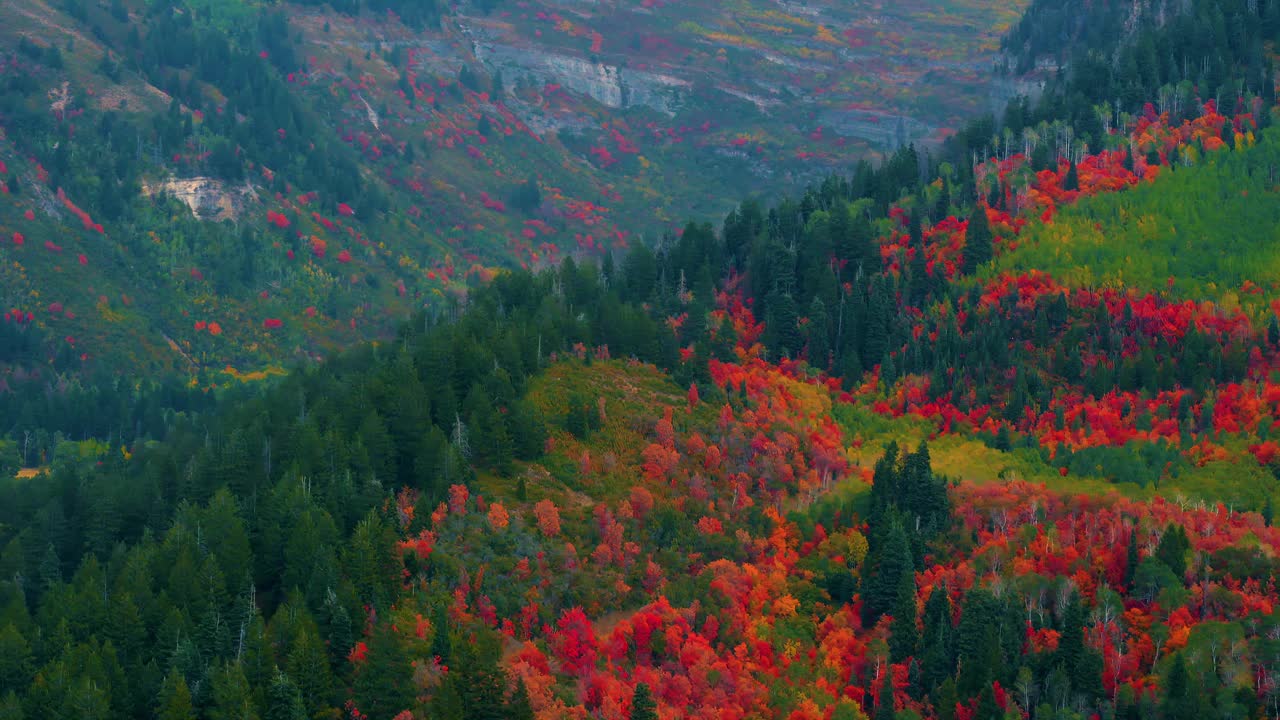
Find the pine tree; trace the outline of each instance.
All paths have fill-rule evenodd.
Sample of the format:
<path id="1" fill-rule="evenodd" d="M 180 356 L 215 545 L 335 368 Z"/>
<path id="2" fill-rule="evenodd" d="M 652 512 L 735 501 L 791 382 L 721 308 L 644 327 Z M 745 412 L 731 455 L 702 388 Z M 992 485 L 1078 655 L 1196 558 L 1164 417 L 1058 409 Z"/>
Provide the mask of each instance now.
<path id="1" fill-rule="evenodd" d="M 993 689 L 991 684 L 987 683 L 983 688 L 979 696 L 978 703 L 974 715 L 974 720 L 1001 720 L 1002 713 L 995 701 Z"/>
<path id="2" fill-rule="evenodd" d="M 263 720 L 307 720 L 308 715 L 298 688 L 284 673 L 277 670 L 275 675 L 267 691 Z"/>
<path id="3" fill-rule="evenodd" d="M 918 213 L 912 213 L 909 231 L 910 235 L 909 246 L 911 254 L 908 276 L 908 293 L 911 304 L 918 307 L 922 306 L 927 298 L 930 286 L 930 279 L 928 275 L 926 249 Z"/>
<path id="4" fill-rule="evenodd" d="M 881 681 L 881 684 L 874 720 L 894 720 L 895 716 L 895 704 L 892 681 L 892 676 L 887 667 L 883 672 L 884 676 Z"/>
<path id="5" fill-rule="evenodd" d="M 1163 698 L 1161 706 L 1163 717 L 1167 720 L 1194 720 L 1198 715 L 1197 707 L 1201 704 L 1191 685 L 1191 679 L 1183 655 L 1179 652 L 1174 658 L 1163 684 Z"/>
<path id="6" fill-rule="evenodd" d="M 413 671 L 410 661 L 389 623 L 380 623 L 373 631 L 368 641 L 368 653 L 356 675 L 354 685 L 354 698 L 361 711 L 373 717 L 391 717 L 413 705 L 415 693 L 412 679 Z"/>
<path id="7" fill-rule="evenodd" d="M 938 585 L 933 588 L 926 602 L 922 619 L 923 631 L 921 639 L 921 680 L 924 690 L 931 692 L 950 676 L 955 667 L 953 644 L 955 632 L 952 622 L 952 607 L 949 595 L 944 585 Z"/>
<path id="8" fill-rule="evenodd" d="M 1156 550 L 1155 557 L 1162 562 L 1180 579 L 1186 574 L 1186 555 L 1190 548 L 1190 543 L 1182 526 L 1171 523 L 1166 529 Z"/>
<path id="9" fill-rule="evenodd" d="M 308 628 L 303 628 L 297 633 L 288 656 L 286 670 L 289 678 L 305 700 L 308 715 L 313 715 L 329 706 L 332 699 L 333 682 L 324 645 L 317 635 Z"/>
<path id="10" fill-rule="evenodd" d="M 235 663 L 227 663 L 212 673 L 212 696 L 213 704 L 207 714 L 209 720 L 257 720 L 258 716 L 253 700 L 251 688 L 239 664 Z"/>
<path id="11" fill-rule="evenodd" d="M 864 563 L 864 571 L 862 579 L 862 610 L 864 626 L 869 627 L 875 624 L 883 614 L 892 612 L 899 599 L 903 584 L 903 574 L 913 572 L 914 566 L 909 542 L 901 522 L 895 517 L 889 519 L 887 528 L 878 533 Z"/>
<path id="12" fill-rule="evenodd" d="M 890 441 L 885 447 L 885 451 L 875 464 L 873 474 L 872 487 L 870 493 L 871 510 L 869 519 L 873 527 L 878 526 L 885 513 L 900 495 L 900 487 L 898 466 L 899 454 L 899 449 L 896 441 Z"/>
<path id="13" fill-rule="evenodd" d="M 993 238 L 986 213 L 986 208 L 980 204 L 975 207 L 969 219 L 962 255 L 962 271 L 966 274 L 972 273 L 980 266 L 991 260 L 993 253 L 992 242 Z"/>
<path id="14" fill-rule="evenodd" d="M 825 305 L 820 298 L 815 296 L 810 306 L 807 329 L 808 343 L 808 357 L 810 365 L 824 371 L 829 368 L 831 351 L 830 340 L 830 325 Z"/>
<path id="15" fill-rule="evenodd" d="M 182 674 L 172 670 L 165 679 L 161 689 L 156 716 L 158 720 L 195 720 L 195 714 L 192 704 L 192 700 L 188 685 Z"/>
<path id="16" fill-rule="evenodd" d="M 984 685 L 990 685 L 992 672 L 998 669 L 1000 664 L 999 636 L 995 629 L 999 627 L 999 609 L 997 599 L 985 588 L 978 587 L 969 591 L 963 604 L 956 642 L 959 670 L 957 681 L 957 694 L 962 697 L 972 697 L 979 693 Z"/>
<path id="17" fill-rule="evenodd" d="M 432 621 L 433 637 L 430 653 L 433 657 L 438 658 L 441 664 L 448 664 L 452 656 L 452 647 L 450 635 L 450 624 L 448 619 L 447 608 L 444 603 L 437 605 Z"/>
<path id="18" fill-rule="evenodd" d="M 630 720 L 657 720 L 658 716 L 656 703 L 647 684 L 642 682 L 636 685 L 633 696 L 630 716 Z"/>
<path id="19" fill-rule="evenodd" d="M 917 626 L 916 593 L 916 586 L 913 569 L 909 566 L 900 576 L 897 599 L 892 610 L 893 619 L 890 628 L 891 635 L 889 640 L 890 658 L 893 663 L 900 663 L 916 655 L 919 642 L 919 631 Z"/>
<path id="20" fill-rule="evenodd" d="M 534 720 L 534 714 L 526 685 L 523 678 L 519 679 L 506 708 L 507 720 Z"/>
<path id="21" fill-rule="evenodd" d="M 1131 530 L 1128 541 L 1126 552 L 1126 565 L 1124 579 L 1126 587 L 1132 588 L 1134 576 L 1140 561 L 1136 530 Z"/>
<path id="22" fill-rule="evenodd" d="M 32 650 L 22 633 L 12 624 L 8 624 L 0 632 L 0 688 L 13 689 L 25 688 L 30 681 L 34 670 Z"/>
<path id="23" fill-rule="evenodd" d="M 941 684 L 933 695 L 933 702 L 937 710 L 939 720 L 955 720 L 958 695 L 955 682 L 951 677 L 947 677 Z"/>
<path id="24" fill-rule="evenodd" d="M 1079 595 L 1074 592 L 1063 615 L 1061 634 L 1058 647 L 1055 653 L 1055 664 L 1064 669 L 1069 675 L 1075 672 L 1081 661 L 1085 651 L 1084 638 L 1084 611 Z"/>
<path id="25" fill-rule="evenodd" d="M 433 720 L 467 720 L 465 705 L 459 687 L 458 675 L 449 672 L 431 699 L 429 717 Z"/>

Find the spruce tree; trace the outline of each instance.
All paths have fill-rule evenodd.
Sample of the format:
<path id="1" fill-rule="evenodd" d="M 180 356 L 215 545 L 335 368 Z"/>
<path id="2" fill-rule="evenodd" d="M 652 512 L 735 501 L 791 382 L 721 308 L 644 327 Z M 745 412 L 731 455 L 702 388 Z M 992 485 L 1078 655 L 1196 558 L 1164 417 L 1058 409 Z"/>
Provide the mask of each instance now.
<path id="1" fill-rule="evenodd" d="M 894 720 L 895 716 L 895 705 L 892 681 L 892 675 L 887 668 L 883 671 L 884 675 L 882 679 L 874 720 Z"/>
<path id="2" fill-rule="evenodd" d="M 448 618 L 446 605 L 442 603 L 437 606 L 432 622 L 433 630 L 433 636 L 430 653 L 433 657 L 437 658 L 441 664 L 448 664 L 452 656 L 452 646 L 449 629 L 450 625 Z"/>
<path id="3" fill-rule="evenodd" d="M 1166 529 L 1156 550 L 1155 557 L 1162 562 L 1180 579 L 1186 574 L 1186 555 L 1190 548 L 1190 543 L 1182 526 L 1171 523 Z"/>
<path id="4" fill-rule="evenodd" d="M 998 705 L 996 704 L 992 685 L 988 682 L 983 688 L 978 698 L 978 704 L 974 714 L 974 720 L 1001 720 L 1002 713 Z"/>
<path id="5" fill-rule="evenodd" d="M 917 654 L 920 633 L 917 626 L 916 601 L 916 587 L 913 569 L 909 566 L 901 573 L 898 590 L 898 596 L 892 610 L 893 619 L 890 628 L 889 647 L 891 662 L 900 663 Z"/>
<path id="6" fill-rule="evenodd" d="M 1077 167 L 1076 163 L 1071 162 L 1066 176 L 1063 182 L 1062 189 L 1068 191 L 1079 191 L 1079 180 Z"/>
<path id="7" fill-rule="evenodd" d="M 506 706 L 506 712 L 508 720 L 534 720 L 534 714 L 526 685 L 522 677 L 517 682 L 516 686 Z"/>
<path id="8" fill-rule="evenodd" d="M 979 587 L 971 590 L 965 597 L 958 629 L 956 647 L 960 670 L 957 679 L 957 694 L 962 697 L 972 697 L 978 694 L 984 685 L 989 685 L 993 671 L 997 670 L 1000 663 L 999 635 L 996 631 L 999 625 L 999 603 L 988 589 Z"/>
<path id="9" fill-rule="evenodd" d="M 825 305 L 820 298 L 815 296 L 810 306 L 807 328 L 808 350 L 808 358 L 810 365 L 824 371 L 829 368 L 831 355 L 830 334 L 830 324 Z"/>
<path id="10" fill-rule="evenodd" d="M 276 674 L 267 690 L 265 709 L 263 720 L 307 720 L 308 716 L 299 689 L 284 673 L 277 670 Z"/>
<path id="11" fill-rule="evenodd" d="M 415 694 L 413 683 L 413 669 L 397 635 L 387 622 L 377 624 L 368 642 L 368 651 L 365 660 L 357 671 L 354 683 L 354 698 L 361 711 L 373 717 L 391 717 L 413 705 Z"/>
<path id="12" fill-rule="evenodd" d="M 949 595 L 944 585 L 938 585 L 933 588 L 926 602 L 922 620 L 923 630 L 920 649 L 922 658 L 921 667 L 921 680 L 924 690 L 931 692 L 950 676 L 955 667 L 953 646 L 955 630 L 952 624 L 952 607 Z"/>
<path id="13" fill-rule="evenodd" d="M 161 689 L 156 716 L 158 720 L 195 720 L 195 716 L 190 691 L 186 681 L 182 674 L 172 670 L 165 679 Z"/>
<path id="14" fill-rule="evenodd" d="M 962 255 L 962 271 L 966 274 L 972 273 L 980 266 L 991 260 L 993 254 L 992 235 L 985 208 L 979 203 L 975 208 L 969 219 Z"/>
<path id="15" fill-rule="evenodd" d="M 1194 720 L 1197 716 L 1196 708 L 1199 703 L 1191 686 L 1191 679 L 1183 655 L 1179 652 L 1174 658 L 1163 684 L 1163 696 L 1161 707 L 1163 717 L 1167 720 Z"/>
<path id="16" fill-rule="evenodd" d="M 630 720 L 657 720 L 658 716 L 656 703 L 647 684 L 642 682 L 636 685 L 633 696 L 630 716 Z"/>
<path id="17" fill-rule="evenodd" d="M 206 713 L 209 720 L 257 720 L 258 716 L 253 700 L 251 688 L 239 664 L 235 663 L 227 663 L 212 673 L 212 695 L 213 703 Z"/>
<path id="18" fill-rule="evenodd" d="M 1139 550 L 1137 539 L 1136 530 L 1131 530 L 1128 541 L 1126 552 L 1126 565 L 1124 579 L 1126 587 L 1132 588 L 1134 576 L 1140 561 Z"/>
<path id="19" fill-rule="evenodd" d="M 898 603 L 903 582 L 903 574 L 913 572 L 914 566 L 909 542 L 900 520 L 896 517 L 889 520 L 886 529 L 879 532 L 864 562 L 861 597 L 864 626 L 871 627 L 885 614 L 891 612 Z"/>

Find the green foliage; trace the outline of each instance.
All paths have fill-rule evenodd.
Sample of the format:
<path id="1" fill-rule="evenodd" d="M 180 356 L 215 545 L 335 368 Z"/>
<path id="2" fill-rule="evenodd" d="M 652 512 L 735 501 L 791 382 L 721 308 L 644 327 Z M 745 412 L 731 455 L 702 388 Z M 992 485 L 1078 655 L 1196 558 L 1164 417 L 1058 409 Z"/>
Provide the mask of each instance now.
<path id="1" fill-rule="evenodd" d="M 648 685 L 642 682 L 636 685 L 633 695 L 631 707 L 630 720 L 657 720 L 657 708 Z"/>
<path id="2" fill-rule="evenodd" d="M 992 240 L 992 235 L 985 208 L 978 204 L 970 216 L 967 227 L 965 243 L 963 248 L 962 269 L 964 273 L 971 273 L 989 261 L 993 257 Z"/>
<path id="3" fill-rule="evenodd" d="M 1170 290 L 1178 298 L 1215 299 L 1226 304 L 1249 301 L 1236 295 L 1246 280 L 1265 287 L 1280 265 L 1274 242 L 1269 241 L 1280 222 L 1280 212 L 1273 203 L 1258 201 L 1271 191 L 1270 168 L 1280 162 L 1280 129 L 1269 128 L 1262 132 L 1257 144 L 1241 151 L 1212 153 L 1202 164 L 1166 169 L 1153 183 L 1142 183 L 1123 192 L 1096 194 L 1061 210 L 1050 224 L 1033 226 L 1021 235 L 1017 250 L 1001 256 L 994 265 L 997 272 L 1034 269 L 1050 273 L 1059 280 L 1078 286 L 1119 285 L 1153 292 L 1166 289 L 1168 279 L 1175 279 Z"/>

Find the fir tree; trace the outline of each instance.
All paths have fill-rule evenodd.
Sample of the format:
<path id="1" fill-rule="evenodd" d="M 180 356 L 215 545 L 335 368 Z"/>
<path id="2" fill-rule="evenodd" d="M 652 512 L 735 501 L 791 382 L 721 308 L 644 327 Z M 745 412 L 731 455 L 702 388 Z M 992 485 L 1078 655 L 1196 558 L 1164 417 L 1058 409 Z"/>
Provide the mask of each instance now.
<path id="1" fill-rule="evenodd" d="M 508 720 L 534 720 L 534 715 L 526 684 L 522 678 L 517 681 L 516 686 L 506 707 L 507 716 Z"/>
<path id="2" fill-rule="evenodd" d="M 952 607 L 949 595 L 944 585 L 938 585 L 933 588 L 926 602 L 922 619 L 923 631 L 921 639 L 921 680 L 924 690 L 931 692 L 950 676 L 955 667 L 953 646 L 955 630 L 952 624 Z"/>
<path id="3" fill-rule="evenodd" d="M 898 591 L 898 596 L 893 608 L 889 644 L 891 662 L 900 663 L 916 655 L 919 642 L 919 631 L 917 626 L 916 603 L 916 587 L 913 570 L 909 567 L 901 575 Z"/>
<path id="4" fill-rule="evenodd" d="M 633 696 L 630 716 L 630 720 L 657 720 L 658 716 L 656 703 L 647 684 L 642 682 L 636 685 Z"/>
<path id="5" fill-rule="evenodd" d="M 1126 551 L 1126 564 L 1124 580 L 1126 587 L 1132 588 L 1134 576 L 1137 570 L 1140 560 L 1136 530 L 1131 530 L 1128 541 Z"/>
<path id="6" fill-rule="evenodd" d="M 186 681 L 182 674 L 172 670 L 165 679 L 160 691 L 159 704 L 156 713 L 157 720 L 195 720 L 195 716 L 190 691 Z"/>
<path id="7" fill-rule="evenodd" d="M 308 716 L 299 689 L 284 673 L 277 670 L 276 674 L 267 690 L 263 720 L 306 720 Z"/>
<path id="8" fill-rule="evenodd" d="M 991 260 L 993 255 L 992 242 L 992 235 L 985 208 L 980 204 L 975 207 L 969 219 L 962 255 L 962 272 L 969 274 L 973 272 L 980 266 Z"/>
<path id="9" fill-rule="evenodd" d="M 410 661 L 389 623 L 381 623 L 375 627 L 369 640 L 367 656 L 356 674 L 353 693 L 357 706 L 365 713 L 373 717 L 391 717 L 413 705 L 415 693 L 412 680 L 413 672 Z"/>
<path id="10" fill-rule="evenodd" d="M 1176 577 L 1181 578 L 1186 574 L 1186 555 L 1190 548 L 1190 544 L 1185 531 L 1180 525 L 1170 524 L 1166 529 L 1157 548 L 1154 556 L 1168 567 Z"/>
<path id="11" fill-rule="evenodd" d="M 895 703 L 891 673 L 886 668 L 883 672 L 884 676 L 881 681 L 881 684 L 874 720 L 894 720 L 895 716 Z"/>

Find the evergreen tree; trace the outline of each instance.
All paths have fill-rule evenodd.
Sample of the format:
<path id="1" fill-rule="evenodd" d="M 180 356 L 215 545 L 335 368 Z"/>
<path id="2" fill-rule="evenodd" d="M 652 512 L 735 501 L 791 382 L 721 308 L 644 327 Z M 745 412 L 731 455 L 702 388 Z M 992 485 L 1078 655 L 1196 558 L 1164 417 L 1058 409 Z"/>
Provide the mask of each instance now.
<path id="1" fill-rule="evenodd" d="M 1177 578 L 1182 578 L 1186 572 L 1186 556 L 1191 547 L 1185 531 L 1182 527 L 1171 523 L 1166 529 L 1155 552 L 1154 557 L 1166 565 Z"/>
<path id="2" fill-rule="evenodd" d="M 206 714 L 212 720 L 257 720 L 259 716 L 252 697 L 252 690 L 239 663 L 228 662 L 212 673 L 212 706 Z"/>
<path id="3" fill-rule="evenodd" d="M 1196 707 L 1201 705 L 1191 685 L 1191 679 L 1183 655 L 1179 653 L 1175 655 L 1162 687 L 1163 693 L 1161 708 L 1163 717 L 1167 720 L 1194 720 L 1200 716 Z"/>
<path id="4" fill-rule="evenodd" d="M 880 691 L 878 695 L 878 700 L 874 716 L 874 720 L 894 720 L 895 716 L 895 702 L 893 690 L 892 677 L 887 668 L 883 671 L 884 675 L 881 681 Z"/>
<path id="5" fill-rule="evenodd" d="M 999 625 L 999 606 L 995 597 L 985 588 L 978 587 L 969 591 L 965 598 L 961 612 L 956 644 L 959 668 L 956 691 L 960 697 L 972 697 L 981 692 L 982 687 L 990 684 L 993 672 L 1000 668 Z"/>
<path id="6" fill-rule="evenodd" d="M 1066 176 L 1063 182 L 1062 189 L 1068 191 L 1079 191 L 1079 182 L 1078 171 L 1076 163 L 1071 162 Z"/>
<path id="7" fill-rule="evenodd" d="M 647 684 L 642 682 L 636 685 L 632 700 L 630 720 L 657 720 L 658 716 L 656 703 Z"/>
<path id="8" fill-rule="evenodd" d="M 992 235 L 985 208 L 979 203 L 975 208 L 969 219 L 962 255 L 962 273 L 971 274 L 980 266 L 991 260 L 993 254 Z"/>
<path id="9" fill-rule="evenodd" d="M 323 643 L 310 628 L 302 628 L 296 635 L 287 659 L 287 676 L 306 702 L 307 715 L 314 715 L 330 705 L 332 698 L 333 681 L 328 659 Z"/>
<path id="10" fill-rule="evenodd" d="M 999 707 L 995 701 L 994 692 L 991 684 L 987 683 L 983 688 L 978 697 L 978 704 L 975 710 L 974 716 L 974 720 L 1002 720 L 1003 714 Z"/>
<path id="11" fill-rule="evenodd" d="M 807 328 L 809 363 L 818 369 L 827 370 L 829 366 L 831 350 L 830 341 L 830 325 L 825 305 L 820 298 L 815 296 L 810 306 Z"/>
<path id="12" fill-rule="evenodd" d="M 887 528 L 874 535 L 864 566 L 862 581 L 862 610 L 864 626 L 870 627 L 876 623 L 882 615 L 892 612 L 900 597 L 904 587 L 903 579 L 905 574 L 914 572 L 914 564 L 907 536 L 900 520 L 893 516 L 887 523 Z"/>
<path id="13" fill-rule="evenodd" d="M 870 493 L 870 500 L 871 508 L 870 517 L 873 526 L 878 527 L 887 510 L 896 500 L 900 496 L 899 473 L 898 469 L 899 455 L 899 449 L 896 441 L 890 441 L 885 447 L 885 451 L 875 464 L 873 472 L 872 487 Z"/>
<path id="14" fill-rule="evenodd" d="M 275 675 L 267 691 L 263 720 L 306 720 L 308 716 L 299 689 L 284 673 L 277 670 Z"/>
<path id="15" fill-rule="evenodd" d="M 534 720 L 534 715 L 526 684 L 522 678 L 518 680 L 510 699 L 507 704 L 507 720 Z"/>
<path id="16" fill-rule="evenodd" d="M 433 636 L 430 653 L 433 657 L 437 658 L 441 664 L 448 664 L 452 657 L 452 645 L 450 635 L 450 623 L 448 619 L 447 606 L 442 603 L 437 606 L 432 620 Z"/>
<path id="17" fill-rule="evenodd" d="M 1130 531 L 1126 551 L 1126 564 L 1124 580 L 1126 587 L 1132 588 L 1133 580 L 1140 561 L 1139 550 L 1136 533 L 1136 529 Z"/>
<path id="18" fill-rule="evenodd" d="M 379 623 L 374 629 L 369 641 L 366 659 L 356 673 L 353 691 L 354 698 L 361 711 L 373 717 L 391 717 L 403 710 L 411 708 L 414 702 L 413 671 L 409 658 L 400 644 L 399 639 L 388 623 Z"/>
<path id="19" fill-rule="evenodd" d="M 955 667 L 953 644 L 955 631 L 952 622 L 952 605 L 945 586 L 939 585 L 933 588 L 926 602 L 922 619 L 923 631 L 921 639 L 921 680 L 923 688 L 928 692 L 932 692 L 951 675 Z"/>
<path id="20" fill-rule="evenodd" d="M 902 574 L 899 582 L 898 595 L 892 611 L 893 619 L 890 628 L 891 633 L 889 643 L 891 661 L 898 664 L 916 655 L 919 643 L 919 630 L 917 625 L 916 586 L 913 570 L 909 567 Z"/>
<path id="21" fill-rule="evenodd" d="M 22 633 L 11 622 L 0 631 L 0 688 L 9 689 L 18 689 L 25 688 L 31 680 L 34 671 L 32 649 Z"/>
<path id="22" fill-rule="evenodd" d="M 182 674 L 172 670 L 164 680 L 159 697 L 159 703 L 156 713 L 157 720 L 195 720 L 195 714 L 192 704 L 192 697 L 187 683 Z"/>

